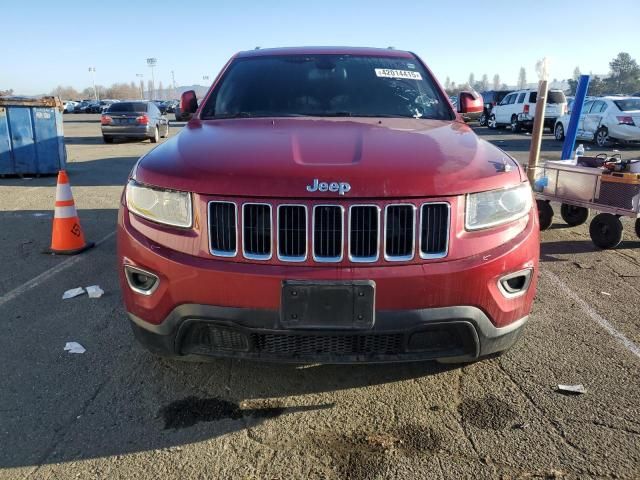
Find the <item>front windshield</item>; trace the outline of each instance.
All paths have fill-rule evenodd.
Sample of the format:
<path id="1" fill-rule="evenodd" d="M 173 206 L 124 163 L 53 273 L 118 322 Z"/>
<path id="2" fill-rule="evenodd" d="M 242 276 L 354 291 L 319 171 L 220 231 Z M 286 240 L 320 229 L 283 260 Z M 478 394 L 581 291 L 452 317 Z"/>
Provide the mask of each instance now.
<path id="1" fill-rule="evenodd" d="M 234 61 L 214 90 L 202 110 L 202 119 L 245 117 L 304 116 L 407 117 L 450 120 L 455 118 L 449 105 L 436 86 L 431 76 L 416 59 L 349 55 L 288 55 L 242 58 Z"/>

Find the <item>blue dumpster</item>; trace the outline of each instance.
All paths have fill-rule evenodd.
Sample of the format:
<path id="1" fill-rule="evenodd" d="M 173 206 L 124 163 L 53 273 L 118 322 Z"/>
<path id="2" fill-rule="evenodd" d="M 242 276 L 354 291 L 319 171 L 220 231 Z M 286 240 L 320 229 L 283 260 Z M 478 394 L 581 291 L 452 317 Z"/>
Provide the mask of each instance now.
<path id="1" fill-rule="evenodd" d="M 47 97 L 36 99 L 9 97 L 0 97 L 0 175 L 47 174 L 55 174 L 66 166 L 66 151 L 64 142 L 62 108 L 60 100 L 55 97 Z"/>

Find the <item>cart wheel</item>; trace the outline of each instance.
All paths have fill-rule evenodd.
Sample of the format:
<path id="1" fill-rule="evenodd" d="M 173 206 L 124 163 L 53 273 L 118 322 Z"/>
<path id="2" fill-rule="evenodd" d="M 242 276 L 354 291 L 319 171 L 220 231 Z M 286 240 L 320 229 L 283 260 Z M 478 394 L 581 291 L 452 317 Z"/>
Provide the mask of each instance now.
<path id="1" fill-rule="evenodd" d="M 589 215 L 589 211 L 587 208 L 565 204 L 563 203 L 561 206 L 561 215 L 564 220 L 568 225 L 572 226 L 576 226 L 584 224 L 588 219 Z"/>
<path id="2" fill-rule="evenodd" d="M 553 209 L 548 201 L 542 200 L 537 200 L 536 202 L 537 204 L 539 220 L 540 228 L 541 231 L 547 230 L 552 225 L 554 213 Z"/>
<path id="3" fill-rule="evenodd" d="M 638 218 L 637 220 L 636 218 L 635 227 L 636 234 L 640 239 L 640 218 Z"/>
<path id="4" fill-rule="evenodd" d="M 621 221 L 617 216 L 607 213 L 600 213 L 594 217 L 590 224 L 590 235 L 593 242 L 597 247 L 604 249 L 611 249 L 616 247 L 621 243 L 623 232 L 623 227 Z"/>

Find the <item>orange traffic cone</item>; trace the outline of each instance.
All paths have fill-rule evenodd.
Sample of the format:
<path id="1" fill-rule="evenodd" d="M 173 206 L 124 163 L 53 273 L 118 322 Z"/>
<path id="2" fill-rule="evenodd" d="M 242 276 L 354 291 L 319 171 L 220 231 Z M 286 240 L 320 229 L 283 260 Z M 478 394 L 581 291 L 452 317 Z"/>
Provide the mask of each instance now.
<path id="1" fill-rule="evenodd" d="M 54 217 L 53 221 L 51 246 L 47 253 L 70 255 L 80 253 L 94 246 L 94 243 L 86 243 L 80 224 L 67 175 L 65 170 L 61 170 L 58 174 Z"/>

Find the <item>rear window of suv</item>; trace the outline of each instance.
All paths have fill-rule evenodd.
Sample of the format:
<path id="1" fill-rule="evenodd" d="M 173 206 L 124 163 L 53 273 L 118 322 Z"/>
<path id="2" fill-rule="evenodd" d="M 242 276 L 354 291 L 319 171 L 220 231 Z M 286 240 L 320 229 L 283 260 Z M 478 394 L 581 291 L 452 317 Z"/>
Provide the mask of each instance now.
<path id="1" fill-rule="evenodd" d="M 202 109 L 202 119 L 246 117 L 300 116 L 373 117 L 407 117 L 452 120 L 455 115 L 431 76 L 416 58 L 407 58 L 347 55 L 324 55 L 312 54 L 256 57 L 236 59 L 224 74 Z"/>
<path id="2" fill-rule="evenodd" d="M 566 98 L 563 92 L 555 91 L 549 91 L 547 95 L 547 103 L 556 104 L 562 103 L 566 103 Z M 530 92 L 530 103 L 536 103 L 537 99 L 537 92 Z"/>
<path id="3" fill-rule="evenodd" d="M 147 112 L 147 103 L 141 102 L 119 102 L 113 104 L 108 108 L 108 112 L 118 112 L 122 113 L 133 112 Z"/>
<path id="4" fill-rule="evenodd" d="M 614 103 L 621 111 L 629 111 L 640 110 L 640 98 L 632 98 L 634 99 L 629 99 L 615 100 Z"/>

